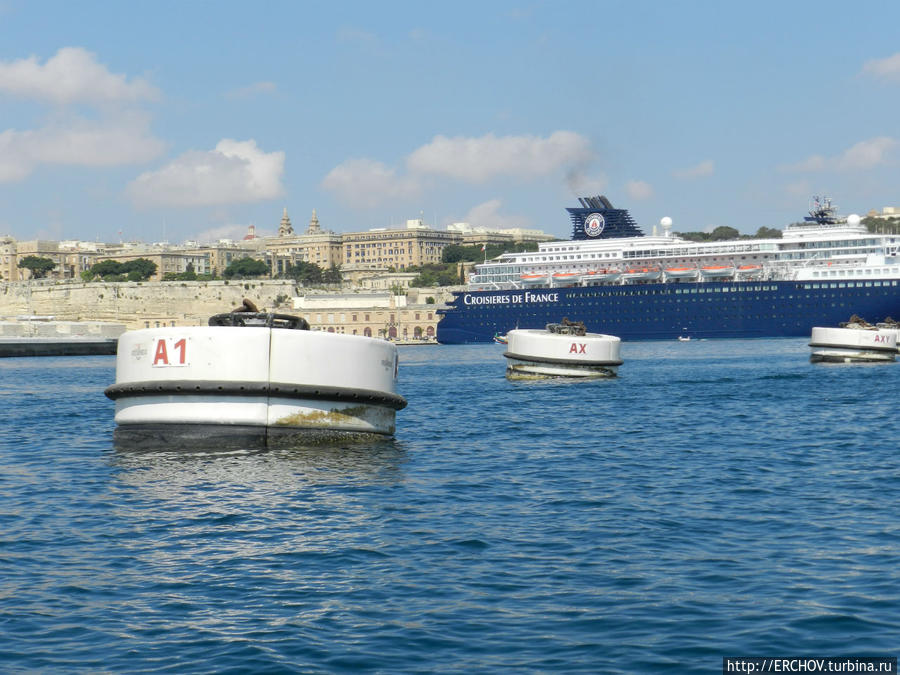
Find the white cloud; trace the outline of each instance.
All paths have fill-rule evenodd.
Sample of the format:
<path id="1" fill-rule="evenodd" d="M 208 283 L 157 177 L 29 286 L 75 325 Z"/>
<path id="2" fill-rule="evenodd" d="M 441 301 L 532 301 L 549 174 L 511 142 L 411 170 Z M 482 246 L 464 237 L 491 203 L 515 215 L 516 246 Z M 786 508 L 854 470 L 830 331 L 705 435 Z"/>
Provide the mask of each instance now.
<path id="1" fill-rule="evenodd" d="M 232 100 L 250 98 L 257 95 L 273 93 L 277 90 L 277 86 L 274 82 L 268 81 L 259 81 L 247 86 L 232 90 L 226 93 L 225 97 Z"/>
<path id="2" fill-rule="evenodd" d="M 638 200 L 647 199 L 653 196 L 653 190 L 649 183 L 643 181 L 633 180 L 628 182 L 627 182 L 625 186 L 628 196 L 632 199 Z"/>
<path id="3" fill-rule="evenodd" d="M 147 117 L 139 114 L 133 114 L 112 119 L 93 121 L 78 119 L 35 130 L 20 131 L 10 130 L 0 132 L 0 182 L 20 180 L 28 176 L 40 165 L 61 165 L 94 167 L 115 166 L 147 162 L 160 155 L 164 149 L 164 144 L 149 133 Z"/>
<path id="4" fill-rule="evenodd" d="M 813 188 L 810 182 L 805 180 L 798 181 L 786 184 L 783 188 L 786 194 L 793 198 L 799 197 L 800 198 L 807 199 L 813 192 Z"/>
<path id="5" fill-rule="evenodd" d="M 691 179 L 708 176 L 714 174 L 715 166 L 713 160 L 705 160 L 694 166 L 680 169 L 673 170 L 673 176 L 680 179 Z"/>
<path id="6" fill-rule="evenodd" d="M 282 178 L 285 156 L 282 151 L 266 153 L 259 149 L 254 140 L 238 141 L 223 138 L 212 151 L 192 151 L 182 154 L 160 170 L 143 173 L 128 186 L 128 193 L 136 204 L 146 206 L 206 206 L 260 201 L 280 197 L 283 193 Z"/>
<path id="7" fill-rule="evenodd" d="M 475 206 L 469 211 L 462 220 L 476 227 L 526 227 L 531 223 L 521 216 L 511 216 L 498 213 L 503 203 L 500 199 L 493 199 Z"/>
<path id="8" fill-rule="evenodd" d="M 248 233 L 250 227 L 246 224 L 231 224 L 229 225 L 222 225 L 206 229 L 195 234 L 192 238 L 196 241 L 203 243 L 213 243 L 223 239 L 229 239 L 235 241 L 241 241 Z M 258 237 L 270 236 L 270 232 L 261 230 L 259 227 L 255 227 L 255 232 Z"/>
<path id="9" fill-rule="evenodd" d="M 156 99 L 159 95 L 158 90 L 143 79 L 137 78 L 128 81 L 124 75 L 114 74 L 96 60 L 95 55 L 79 47 L 67 47 L 61 49 L 42 66 L 34 56 L 12 61 L 0 61 L 0 91 L 23 98 L 47 101 L 57 104 L 67 104 L 81 102 L 97 104 L 115 102 L 131 102 Z"/>
<path id="10" fill-rule="evenodd" d="M 797 172 L 836 171 L 856 171 L 870 169 L 889 162 L 898 144 L 897 140 L 883 136 L 859 142 L 838 155 L 831 157 L 827 157 L 820 155 L 813 155 L 798 163 L 781 167 L 782 171 Z"/>
<path id="11" fill-rule="evenodd" d="M 405 159 L 406 173 L 402 174 L 381 162 L 364 158 L 347 160 L 333 169 L 322 181 L 322 187 L 338 195 L 350 205 L 359 208 L 372 208 L 386 201 L 419 196 L 430 177 L 441 176 L 472 183 L 485 183 L 493 179 L 511 177 L 528 179 L 563 171 L 571 188 L 576 191 L 582 189 L 601 190 L 606 182 L 605 176 L 587 177 L 584 172 L 594 157 L 589 141 L 581 135 L 567 131 L 556 131 L 547 137 L 523 136 L 496 137 L 492 133 L 478 138 L 436 136 L 431 142 L 416 149 Z"/>
<path id="12" fill-rule="evenodd" d="M 590 196 L 602 194 L 606 189 L 608 185 L 608 177 L 604 174 L 588 175 L 578 168 L 574 168 L 566 174 L 566 181 L 573 194 L 578 195 L 588 195 Z"/>
<path id="13" fill-rule="evenodd" d="M 379 162 L 367 159 L 352 159 L 344 162 L 330 171 L 322 181 L 322 187 L 340 196 L 346 203 L 356 208 L 371 208 L 385 201 L 408 198 L 417 195 L 421 189 L 416 178 L 398 176 L 394 170 Z"/>
<path id="14" fill-rule="evenodd" d="M 473 183 L 482 183 L 500 176 L 537 176 L 549 174 L 559 169 L 586 165 L 594 157 L 588 139 L 576 133 L 567 131 L 556 131 L 548 137 L 522 136 L 496 137 L 490 134 L 477 138 L 436 136 L 432 142 L 417 149 L 407 159 L 407 168 L 414 173 L 442 175 Z"/>
<path id="15" fill-rule="evenodd" d="M 867 61 L 863 67 L 863 72 L 884 80 L 900 82 L 900 51 L 889 57 L 881 59 L 875 59 Z"/>

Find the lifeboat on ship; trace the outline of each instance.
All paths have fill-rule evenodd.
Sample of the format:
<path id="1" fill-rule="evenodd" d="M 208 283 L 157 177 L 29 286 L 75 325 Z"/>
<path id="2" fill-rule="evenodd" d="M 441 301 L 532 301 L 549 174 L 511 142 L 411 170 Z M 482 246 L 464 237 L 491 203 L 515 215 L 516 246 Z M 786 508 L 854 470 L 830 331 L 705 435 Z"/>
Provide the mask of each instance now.
<path id="1" fill-rule="evenodd" d="M 720 279 L 731 278 L 735 275 L 735 270 L 734 266 L 726 265 L 717 265 L 713 266 L 705 266 L 699 269 L 704 279 Z"/>
<path id="2" fill-rule="evenodd" d="M 506 376 L 510 379 L 532 379 L 561 377 L 574 378 L 595 378 L 614 377 L 622 361 L 620 357 L 620 337 L 587 332 L 583 322 L 571 322 L 564 318 L 559 324 L 547 324 L 544 330 L 536 329 L 514 329 L 507 333 L 507 350 L 503 355 L 507 360 Z"/>
<path id="3" fill-rule="evenodd" d="M 611 283 L 617 281 L 621 278 L 622 274 L 620 270 L 613 268 L 608 269 L 600 269 L 590 271 L 582 275 L 581 280 L 583 285 L 591 285 L 603 283 Z"/>
<path id="4" fill-rule="evenodd" d="M 395 413 L 406 406 L 406 400 L 396 392 L 398 361 L 397 347 L 384 340 L 309 330 L 308 322 L 297 316 L 240 310 L 211 317 L 208 326 L 151 328 L 126 332 L 118 340 L 115 383 L 104 391 L 115 403 L 116 440 L 151 442 L 165 437 L 242 438 L 268 445 L 271 440 L 295 436 L 306 439 L 346 438 L 367 435 L 388 436 L 395 432 Z M 244 309 L 256 309 L 246 300 Z"/>
<path id="5" fill-rule="evenodd" d="M 569 273 L 553 273 L 552 278 L 553 284 L 559 286 L 571 286 L 576 284 L 580 281 L 581 273 L 571 272 Z"/>
<path id="6" fill-rule="evenodd" d="M 762 273 L 762 265 L 743 265 L 736 268 L 736 272 L 738 277 L 742 279 L 750 279 L 759 277 Z"/>
<path id="7" fill-rule="evenodd" d="M 528 285 L 544 285 L 548 283 L 548 274 L 521 274 L 520 279 L 521 283 Z"/>
<path id="8" fill-rule="evenodd" d="M 678 280 L 692 280 L 697 278 L 699 271 L 696 267 L 673 267 L 665 269 L 665 275 L 667 279 Z"/>
<path id="9" fill-rule="evenodd" d="M 659 268 L 649 267 L 642 268 L 633 268 L 625 270 L 622 275 L 623 280 L 627 282 L 635 282 L 652 281 L 660 279 L 662 273 Z"/>

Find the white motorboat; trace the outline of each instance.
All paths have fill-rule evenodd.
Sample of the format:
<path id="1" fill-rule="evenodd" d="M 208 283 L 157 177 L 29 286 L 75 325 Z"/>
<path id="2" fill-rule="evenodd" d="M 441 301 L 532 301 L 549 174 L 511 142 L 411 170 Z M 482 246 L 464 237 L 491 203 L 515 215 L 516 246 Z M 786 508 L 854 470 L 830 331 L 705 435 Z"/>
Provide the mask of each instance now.
<path id="1" fill-rule="evenodd" d="M 851 321 L 841 327 L 813 327 L 809 345 L 813 350 L 810 356 L 812 362 L 850 363 L 857 362 L 892 362 L 896 359 L 898 331 L 892 328 L 880 328 L 866 324 Z"/>
<path id="2" fill-rule="evenodd" d="M 212 317 L 208 326 L 152 328 L 127 332 L 119 337 L 116 365 L 116 382 L 104 392 L 116 402 L 117 434 L 129 432 L 151 438 L 156 434 L 188 434 L 241 435 L 268 440 L 287 436 L 326 437 L 364 434 L 393 435 L 396 411 L 406 407 L 406 400 L 396 393 L 398 355 L 396 346 L 384 340 L 308 330 L 308 323 L 300 317 L 251 311 L 237 311 Z"/>
<path id="3" fill-rule="evenodd" d="M 544 330 L 534 329 L 514 329 L 507 333 L 507 350 L 503 355 L 507 360 L 506 376 L 511 379 L 526 379 L 552 377 L 586 378 L 613 377 L 622 363 L 620 356 L 620 338 L 613 336 L 587 332 L 582 322 L 571 322 L 564 319 L 558 324 L 548 324 Z"/>

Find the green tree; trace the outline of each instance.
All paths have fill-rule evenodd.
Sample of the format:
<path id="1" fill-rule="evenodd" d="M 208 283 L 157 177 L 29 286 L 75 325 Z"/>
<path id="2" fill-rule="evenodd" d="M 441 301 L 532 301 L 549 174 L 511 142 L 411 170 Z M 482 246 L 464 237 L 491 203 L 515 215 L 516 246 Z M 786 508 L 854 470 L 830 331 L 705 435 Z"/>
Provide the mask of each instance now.
<path id="1" fill-rule="evenodd" d="M 771 228 L 765 227 L 760 227 L 754 236 L 754 238 L 782 238 L 782 231 L 778 229 Z"/>
<path id="2" fill-rule="evenodd" d="M 288 277 L 301 282 L 310 284 L 322 282 L 323 276 L 323 270 L 316 264 L 303 261 L 299 261 L 288 268 L 285 273 Z"/>
<path id="3" fill-rule="evenodd" d="M 874 217 L 866 217 L 861 219 L 861 223 L 867 227 L 868 231 L 873 233 L 896 234 L 900 229 L 900 220 L 896 219 L 886 219 Z"/>
<path id="4" fill-rule="evenodd" d="M 268 274 L 269 269 L 264 261 L 251 258 L 241 258 L 230 263 L 223 273 L 226 279 L 234 277 L 242 278 L 247 277 L 258 277 Z"/>
<path id="5" fill-rule="evenodd" d="M 90 269 L 91 274 L 95 277 L 105 278 L 110 276 L 122 274 L 122 263 L 114 260 L 103 260 L 93 265 Z"/>
<path id="6" fill-rule="evenodd" d="M 157 268 L 157 264 L 145 258 L 140 258 L 123 263 L 121 273 L 125 274 L 129 281 L 143 281 L 148 279 L 156 273 Z"/>
<path id="7" fill-rule="evenodd" d="M 712 241 L 720 241 L 735 240 L 740 238 L 740 234 L 738 230 L 732 227 L 726 226 L 718 226 L 710 233 L 709 240 Z"/>
<path id="8" fill-rule="evenodd" d="M 17 267 L 20 269 L 29 269 L 33 278 L 38 279 L 46 277 L 48 273 L 56 267 L 56 263 L 48 258 L 33 256 L 27 256 L 18 262 Z"/>
<path id="9" fill-rule="evenodd" d="M 503 253 L 514 252 L 537 251 L 538 247 L 537 242 L 520 242 L 504 244 L 487 244 L 484 251 L 480 244 L 467 246 L 457 245 L 447 245 L 442 251 L 442 263 L 468 262 L 477 262 L 497 257 Z"/>
<path id="10" fill-rule="evenodd" d="M 695 232 L 675 232 L 679 237 L 685 240 L 690 241 L 701 242 L 709 240 L 709 235 L 706 233 L 693 231 Z"/>
<path id="11" fill-rule="evenodd" d="M 340 268 L 339 266 L 332 265 L 329 269 L 324 271 L 322 275 L 322 280 L 327 283 L 341 283 L 343 279 Z"/>
<path id="12" fill-rule="evenodd" d="M 419 267 L 409 268 L 408 272 L 416 272 L 417 276 L 413 279 L 410 285 L 414 287 L 423 287 L 440 286 L 457 285 L 461 282 L 456 271 L 456 263 L 448 264 L 430 264 Z"/>

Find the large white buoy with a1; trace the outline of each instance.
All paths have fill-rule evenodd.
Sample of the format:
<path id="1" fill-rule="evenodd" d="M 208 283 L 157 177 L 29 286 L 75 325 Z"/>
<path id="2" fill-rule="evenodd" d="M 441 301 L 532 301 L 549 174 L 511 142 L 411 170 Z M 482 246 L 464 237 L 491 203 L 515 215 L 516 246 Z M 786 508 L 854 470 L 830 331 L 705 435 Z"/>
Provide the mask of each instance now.
<path id="1" fill-rule="evenodd" d="M 116 432 L 150 439 L 167 434 L 243 436 L 268 443 L 270 439 L 288 436 L 324 437 L 369 434 L 385 436 L 395 433 L 395 413 L 406 406 L 406 400 L 396 392 L 399 359 L 396 346 L 384 340 L 308 330 L 308 323 L 300 317 L 253 311 L 237 311 L 212 317 L 208 326 L 152 328 L 127 332 L 119 337 L 116 364 L 116 382 L 104 391 L 116 404 Z M 247 300 L 244 309 L 256 309 Z"/>

